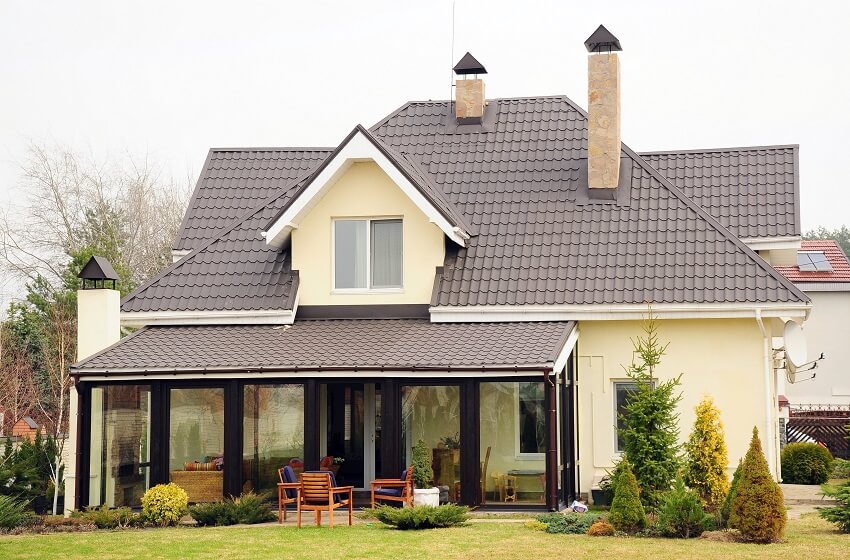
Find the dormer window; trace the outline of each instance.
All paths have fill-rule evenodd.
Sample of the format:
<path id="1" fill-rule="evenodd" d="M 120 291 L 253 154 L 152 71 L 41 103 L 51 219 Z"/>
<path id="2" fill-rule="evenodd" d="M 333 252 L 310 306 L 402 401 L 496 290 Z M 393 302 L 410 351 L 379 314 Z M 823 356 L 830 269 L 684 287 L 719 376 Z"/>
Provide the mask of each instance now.
<path id="1" fill-rule="evenodd" d="M 382 219 L 334 219 L 334 253 L 333 257 L 334 269 L 334 290 L 397 290 L 402 288 L 402 258 L 403 236 L 401 219 Z"/>

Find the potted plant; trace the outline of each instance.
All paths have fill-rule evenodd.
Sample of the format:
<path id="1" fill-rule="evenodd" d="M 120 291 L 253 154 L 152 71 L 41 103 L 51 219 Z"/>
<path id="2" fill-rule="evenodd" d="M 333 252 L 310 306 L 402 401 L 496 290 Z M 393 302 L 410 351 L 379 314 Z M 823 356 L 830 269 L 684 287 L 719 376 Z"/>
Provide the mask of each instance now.
<path id="1" fill-rule="evenodd" d="M 412 450 L 414 492 L 414 505 L 426 505 L 435 507 L 439 505 L 439 489 L 432 486 L 433 474 L 429 449 L 423 441 L 419 440 Z"/>
<path id="2" fill-rule="evenodd" d="M 338 476 L 339 471 L 342 465 L 345 461 L 344 457 L 335 456 L 331 465 L 330 464 L 330 469 L 334 474 L 334 476 Z"/>

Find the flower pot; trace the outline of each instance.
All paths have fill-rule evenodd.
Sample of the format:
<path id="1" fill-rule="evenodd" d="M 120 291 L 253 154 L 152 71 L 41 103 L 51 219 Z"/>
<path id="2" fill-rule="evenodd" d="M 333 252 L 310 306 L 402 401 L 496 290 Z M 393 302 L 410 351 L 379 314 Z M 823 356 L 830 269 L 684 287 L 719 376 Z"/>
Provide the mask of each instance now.
<path id="1" fill-rule="evenodd" d="M 439 505 L 439 489 L 435 487 L 423 489 L 415 488 L 414 491 L 414 506 L 420 506 L 424 505 L 436 507 Z"/>
<path id="2" fill-rule="evenodd" d="M 610 506 L 611 498 L 610 492 L 600 489 L 591 489 L 592 503 L 598 506 Z"/>

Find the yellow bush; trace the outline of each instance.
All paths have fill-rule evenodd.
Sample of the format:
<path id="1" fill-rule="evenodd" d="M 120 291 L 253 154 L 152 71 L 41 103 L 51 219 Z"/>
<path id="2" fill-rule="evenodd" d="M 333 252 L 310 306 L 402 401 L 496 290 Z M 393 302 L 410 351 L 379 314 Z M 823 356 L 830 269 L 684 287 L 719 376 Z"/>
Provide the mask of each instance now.
<path id="1" fill-rule="evenodd" d="M 687 457 L 686 461 L 685 480 L 686 485 L 697 493 L 706 511 L 715 512 L 720 508 L 729 489 L 729 483 L 726 472 L 728 461 L 723 425 L 720 419 L 720 413 L 710 397 L 706 396 L 696 408 L 696 418 L 693 429 L 685 446 Z"/>
<path id="2" fill-rule="evenodd" d="M 188 498 L 187 493 L 174 483 L 156 485 L 146 491 L 142 499 L 142 511 L 144 519 L 161 526 L 175 525 L 187 512 Z"/>

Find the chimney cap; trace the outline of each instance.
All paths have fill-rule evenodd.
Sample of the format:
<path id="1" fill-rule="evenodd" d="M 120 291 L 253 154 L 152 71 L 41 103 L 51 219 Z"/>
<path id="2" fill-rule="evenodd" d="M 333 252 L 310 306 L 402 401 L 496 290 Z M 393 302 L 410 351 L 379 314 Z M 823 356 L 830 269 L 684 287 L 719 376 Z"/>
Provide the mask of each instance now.
<path id="1" fill-rule="evenodd" d="M 96 256 L 92 256 L 89 260 L 83 267 L 77 277 L 84 280 L 109 280 L 116 281 L 120 279 L 111 264 L 104 257 Z"/>
<path id="2" fill-rule="evenodd" d="M 604 52 L 623 51 L 618 39 L 606 28 L 601 24 L 584 43 L 589 52 Z"/>
<path id="3" fill-rule="evenodd" d="M 456 75 L 482 74 L 486 74 L 487 72 L 483 65 L 468 52 L 467 52 L 454 67 L 453 69 Z"/>

